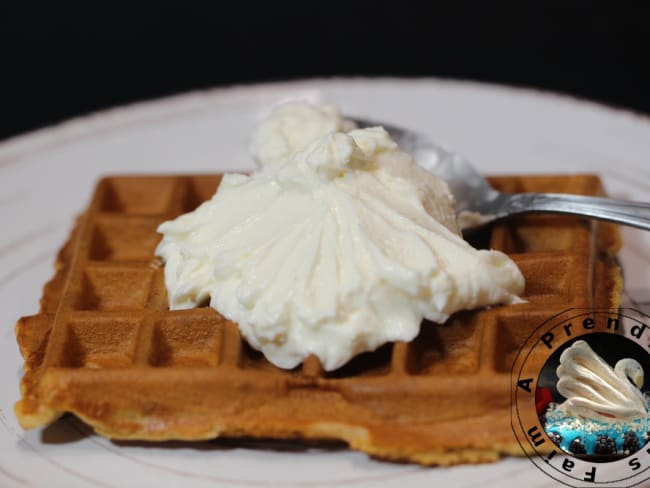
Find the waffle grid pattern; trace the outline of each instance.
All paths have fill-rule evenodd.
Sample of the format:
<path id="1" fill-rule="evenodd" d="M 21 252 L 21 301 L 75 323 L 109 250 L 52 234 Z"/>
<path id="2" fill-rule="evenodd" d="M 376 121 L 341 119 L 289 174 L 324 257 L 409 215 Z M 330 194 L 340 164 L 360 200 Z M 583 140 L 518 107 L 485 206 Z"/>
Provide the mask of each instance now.
<path id="1" fill-rule="evenodd" d="M 517 452 L 513 437 L 494 416 L 509 415 L 510 369 L 518 349 L 533 328 L 555 313 L 571 307 L 614 306 L 611 292 L 618 270 L 608 257 L 616 251 L 619 239 L 615 227 L 581 218 L 535 215 L 496 225 L 490 232 L 476 237 L 476 244 L 507 252 L 519 266 L 527 280 L 525 303 L 455 314 L 445 325 L 424 324 L 420 335 L 410 343 L 387 344 L 375 352 L 362 354 L 338 370 L 325 374 L 317 358 L 309 357 L 302 366 L 289 371 L 276 368 L 242 341 L 236 325 L 209 308 L 169 312 L 162 267 L 153 256 L 159 237 L 155 230 L 159 223 L 191 210 L 213 195 L 220 176 L 107 177 L 99 183 L 89 207 L 60 256 L 58 273 L 44 289 L 41 314 L 19 320 L 16 333 L 26 362 L 22 386 L 23 400 L 17 404 L 17 415 L 26 428 L 46 424 L 65 411 L 74 412 L 104 434 L 116 438 L 161 439 L 200 439 L 221 435 L 262 437 L 337 438 L 376 456 L 439 464 L 493 460 L 502 452 Z M 494 177 L 491 182 L 502 191 L 544 191 L 598 194 L 603 192 L 597 176 Z M 452 437 L 476 424 L 475 433 Z"/>

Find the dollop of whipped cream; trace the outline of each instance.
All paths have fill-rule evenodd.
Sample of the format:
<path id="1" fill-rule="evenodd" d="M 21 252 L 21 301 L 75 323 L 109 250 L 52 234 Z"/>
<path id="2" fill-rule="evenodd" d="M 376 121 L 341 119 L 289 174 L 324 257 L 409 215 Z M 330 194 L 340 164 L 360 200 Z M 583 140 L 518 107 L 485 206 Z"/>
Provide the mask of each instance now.
<path id="1" fill-rule="evenodd" d="M 558 378 L 556 388 L 566 399 L 559 407 L 565 414 L 605 421 L 628 420 L 647 417 L 647 400 L 640 390 L 643 384 L 644 373 L 640 364 L 632 358 L 626 358 L 617 362 L 614 369 L 606 362 L 583 340 L 579 340 L 563 352 L 560 358 L 560 364 L 556 371 Z"/>
<path id="2" fill-rule="evenodd" d="M 298 101 L 283 104 L 275 108 L 270 116 L 257 125 L 250 135 L 249 149 L 253 157 L 259 166 L 280 165 L 285 163 L 295 154 L 320 137 L 337 132 L 348 132 L 356 127 L 354 122 L 344 119 L 336 105 L 316 105 Z"/>
<path id="3" fill-rule="evenodd" d="M 502 252 L 474 249 L 460 237 L 454 214 L 453 198 L 444 182 L 417 166 L 411 157 L 400 150 L 384 129 L 377 127 L 344 133 L 335 129 L 320 136 L 289 157 L 282 156 L 250 175 L 225 174 L 215 196 L 195 210 L 159 226 L 163 238 L 156 251 L 165 261 L 165 277 L 171 309 L 190 308 L 208 300 L 213 308 L 239 325 L 243 337 L 273 363 L 282 368 L 294 368 L 310 355 L 317 356 L 326 370 L 337 369 L 358 353 L 372 350 L 389 341 L 410 341 L 417 335 L 423 318 L 442 323 L 455 311 L 495 304 L 516 302 L 525 282 L 517 266 Z"/>

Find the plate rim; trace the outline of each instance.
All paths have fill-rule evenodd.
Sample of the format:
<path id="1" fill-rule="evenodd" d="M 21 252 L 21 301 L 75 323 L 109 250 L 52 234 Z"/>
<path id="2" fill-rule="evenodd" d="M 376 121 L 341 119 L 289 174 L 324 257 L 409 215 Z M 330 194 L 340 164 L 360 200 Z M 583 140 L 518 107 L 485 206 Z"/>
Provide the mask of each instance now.
<path id="1" fill-rule="evenodd" d="M 332 77 L 316 77 L 254 83 L 242 83 L 184 91 L 166 96 L 137 100 L 84 113 L 0 140 L 0 168 L 41 149 L 66 143 L 75 139 L 121 128 L 127 123 L 139 123 L 153 118 L 176 116 L 179 112 L 192 111 L 205 106 L 206 99 L 213 103 L 209 106 L 236 102 L 242 99 L 249 99 L 253 96 L 264 97 L 275 94 L 284 94 L 291 90 L 327 88 L 335 88 L 339 85 L 378 85 L 425 86 L 448 88 L 460 87 L 510 96 L 540 98 L 553 103 L 567 103 L 585 109 L 597 110 L 612 116 L 624 118 L 631 122 L 650 125 L 650 115 L 627 108 L 566 93 L 534 87 L 456 78 L 425 77 L 403 77 L 336 76 Z"/>

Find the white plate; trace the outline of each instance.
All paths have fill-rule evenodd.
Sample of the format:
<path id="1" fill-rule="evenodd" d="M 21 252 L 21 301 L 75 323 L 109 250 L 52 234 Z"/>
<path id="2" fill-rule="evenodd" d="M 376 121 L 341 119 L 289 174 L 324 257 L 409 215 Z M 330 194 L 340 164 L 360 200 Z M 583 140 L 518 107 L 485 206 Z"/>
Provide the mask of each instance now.
<path id="1" fill-rule="evenodd" d="M 22 432 L 13 414 L 22 367 L 12 328 L 18 317 L 36 312 L 42 285 L 51 275 L 55 252 L 65 240 L 75 215 L 83 209 L 99 176 L 112 173 L 165 173 L 218 172 L 253 168 L 244 145 L 249 128 L 275 103 L 293 97 L 332 102 L 341 106 L 346 113 L 418 128 L 470 158 L 485 173 L 543 173 L 598 172 L 602 176 L 611 195 L 648 201 L 650 192 L 650 122 L 646 118 L 575 99 L 526 90 L 455 81 L 379 79 L 339 80 L 335 79 L 229 88 L 189 94 L 104 112 L 6 141 L 0 147 L 0 215 L 3 231 L 0 235 L 0 386 L 0 486 L 185 486 L 404 486 L 553 486 L 527 459 L 509 459 L 490 465 L 426 469 L 414 466 L 384 463 L 345 449 L 289 451 L 278 448 L 232 447 L 227 444 L 119 445 L 89 433 L 80 422 L 66 419 L 45 430 Z M 625 229 L 622 257 L 628 289 L 647 288 L 650 277 L 648 236 L 639 230 Z"/>

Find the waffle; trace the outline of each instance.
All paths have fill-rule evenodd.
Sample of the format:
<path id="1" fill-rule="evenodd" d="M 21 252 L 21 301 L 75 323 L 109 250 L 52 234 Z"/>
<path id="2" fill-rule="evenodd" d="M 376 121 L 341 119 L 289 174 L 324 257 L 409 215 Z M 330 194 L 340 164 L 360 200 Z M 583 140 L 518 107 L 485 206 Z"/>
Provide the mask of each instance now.
<path id="1" fill-rule="evenodd" d="M 442 325 L 424 323 L 421 334 L 411 343 L 387 344 L 373 352 L 359 355 L 342 368 L 326 374 L 314 356 L 292 371 L 275 368 L 242 340 L 236 325 L 208 307 L 177 311 L 169 311 L 161 263 L 154 258 L 159 223 L 191 210 L 212 195 L 220 182 L 219 176 L 108 177 L 100 181 L 93 198 L 58 257 L 56 274 L 44 288 L 39 314 L 18 320 L 15 332 L 25 361 L 20 400 L 14 409 L 24 428 L 42 427 L 69 411 L 109 438 L 159 441 L 171 439 L 193 440 L 232 437 L 344 441 L 351 447 L 380 458 L 441 465 L 493 461 L 503 454 L 522 454 L 510 427 L 510 369 L 519 347 L 532 329 L 554 314 L 570 307 L 617 307 L 621 291 L 620 271 L 613 258 L 620 245 L 616 226 L 576 217 L 542 215 L 528 216 L 496 225 L 476 237 L 474 245 L 506 251 L 518 265 L 526 278 L 525 303 L 457 313 Z M 542 191 L 601 194 L 603 189 L 596 175 L 491 178 L 492 183 L 503 192 Z"/>

